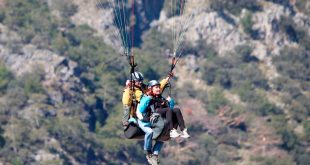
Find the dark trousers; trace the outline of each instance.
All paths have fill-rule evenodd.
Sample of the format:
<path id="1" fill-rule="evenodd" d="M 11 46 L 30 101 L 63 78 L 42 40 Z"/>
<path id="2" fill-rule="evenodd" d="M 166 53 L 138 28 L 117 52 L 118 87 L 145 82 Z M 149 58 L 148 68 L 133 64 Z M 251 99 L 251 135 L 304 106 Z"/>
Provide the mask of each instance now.
<path id="1" fill-rule="evenodd" d="M 160 114 L 161 114 L 162 117 L 167 119 L 166 120 L 168 125 L 169 130 L 170 129 L 175 128 L 176 130 L 179 125 L 181 131 L 183 131 L 185 128 L 185 124 L 181 110 L 179 108 L 175 108 L 172 110 L 169 108 L 159 108 L 155 111 Z"/>
<path id="2" fill-rule="evenodd" d="M 177 129 L 178 125 L 179 126 L 181 131 L 183 131 L 185 128 L 185 124 L 182 114 L 181 110 L 178 108 L 174 108 L 173 111 L 172 119 L 173 123 L 173 128 Z"/>
<path id="3" fill-rule="evenodd" d="M 173 127 L 173 123 L 172 119 L 173 113 L 170 109 L 171 108 L 157 108 L 156 111 L 158 113 L 164 118 L 165 118 L 167 122 L 168 128 L 170 131 Z"/>

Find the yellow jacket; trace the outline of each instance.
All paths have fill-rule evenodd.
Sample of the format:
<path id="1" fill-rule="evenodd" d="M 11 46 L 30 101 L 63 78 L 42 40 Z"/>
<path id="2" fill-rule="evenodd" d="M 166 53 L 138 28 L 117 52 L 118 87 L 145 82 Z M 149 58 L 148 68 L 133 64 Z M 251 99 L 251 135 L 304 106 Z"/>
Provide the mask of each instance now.
<path id="1" fill-rule="evenodd" d="M 135 100 L 136 99 L 139 103 L 140 101 L 140 99 L 143 93 L 141 89 L 135 87 L 133 92 L 130 87 L 126 87 L 123 92 L 123 94 L 122 101 L 123 105 L 127 105 L 130 106 L 132 102 L 131 96 L 134 91 Z"/>
<path id="2" fill-rule="evenodd" d="M 131 91 L 130 87 L 126 87 L 123 92 L 122 101 L 123 105 L 125 105 L 130 106 L 132 102 L 131 98 L 132 90 Z M 142 95 L 145 92 L 140 89 L 135 87 L 133 93 L 134 91 L 135 99 L 138 101 L 136 102 L 140 102 L 140 99 Z M 167 78 L 166 78 L 160 81 L 160 87 L 161 91 L 162 91 L 167 83 L 168 83 L 169 79 Z"/>

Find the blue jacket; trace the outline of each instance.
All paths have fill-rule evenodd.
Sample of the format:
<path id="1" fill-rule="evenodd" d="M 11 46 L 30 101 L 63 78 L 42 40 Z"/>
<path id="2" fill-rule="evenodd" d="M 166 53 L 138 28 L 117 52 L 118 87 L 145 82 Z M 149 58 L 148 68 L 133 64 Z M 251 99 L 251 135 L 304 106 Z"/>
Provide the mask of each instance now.
<path id="1" fill-rule="evenodd" d="M 147 95 L 143 95 L 140 101 L 140 103 L 138 107 L 138 111 L 142 114 L 143 117 L 147 117 L 145 116 L 148 115 L 148 110 L 149 106 L 152 106 L 149 104 L 153 103 L 150 101 L 152 101 L 152 97 Z M 171 98 L 169 102 L 168 101 L 169 107 L 172 111 L 173 110 L 175 103 L 174 99 Z"/>

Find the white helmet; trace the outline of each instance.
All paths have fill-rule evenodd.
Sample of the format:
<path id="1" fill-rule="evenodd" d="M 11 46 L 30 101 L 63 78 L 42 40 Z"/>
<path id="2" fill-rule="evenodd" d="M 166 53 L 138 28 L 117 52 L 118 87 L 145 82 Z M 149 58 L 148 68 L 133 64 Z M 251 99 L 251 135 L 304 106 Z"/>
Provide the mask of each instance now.
<path id="1" fill-rule="evenodd" d="M 130 75 L 132 75 L 132 79 L 135 81 L 137 81 L 142 82 L 144 79 L 143 74 L 139 72 L 135 72 Z"/>
<path id="2" fill-rule="evenodd" d="M 156 85 L 160 85 L 160 83 L 156 80 L 152 80 L 148 82 L 147 86 L 148 88 L 152 87 Z"/>

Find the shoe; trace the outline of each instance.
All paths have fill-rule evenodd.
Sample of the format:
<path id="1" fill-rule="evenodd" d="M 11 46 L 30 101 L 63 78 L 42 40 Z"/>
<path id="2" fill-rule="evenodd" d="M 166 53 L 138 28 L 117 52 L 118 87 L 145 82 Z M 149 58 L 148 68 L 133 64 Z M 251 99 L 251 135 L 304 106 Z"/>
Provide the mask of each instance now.
<path id="1" fill-rule="evenodd" d="M 158 165 L 160 162 L 158 155 L 154 154 L 153 155 L 154 158 L 157 162 Z"/>
<path id="2" fill-rule="evenodd" d="M 123 129 L 126 130 L 129 124 L 129 122 L 127 121 L 123 121 L 122 124 Z"/>
<path id="3" fill-rule="evenodd" d="M 156 157 L 151 154 L 147 154 L 146 156 L 147 160 L 150 165 L 158 165 Z"/>
<path id="4" fill-rule="evenodd" d="M 170 132 L 170 136 L 171 138 L 175 138 L 181 135 L 177 132 L 177 130 L 176 129 L 172 129 Z"/>
<path id="5" fill-rule="evenodd" d="M 191 136 L 187 133 L 187 129 L 184 129 L 181 133 L 180 137 L 181 136 L 183 138 L 189 138 Z"/>
<path id="6" fill-rule="evenodd" d="M 122 124 L 124 126 L 128 126 L 129 124 L 129 122 L 127 121 L 123 121 Z"/>

